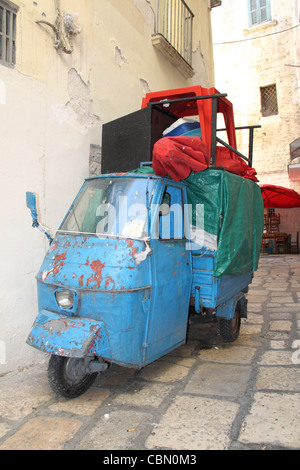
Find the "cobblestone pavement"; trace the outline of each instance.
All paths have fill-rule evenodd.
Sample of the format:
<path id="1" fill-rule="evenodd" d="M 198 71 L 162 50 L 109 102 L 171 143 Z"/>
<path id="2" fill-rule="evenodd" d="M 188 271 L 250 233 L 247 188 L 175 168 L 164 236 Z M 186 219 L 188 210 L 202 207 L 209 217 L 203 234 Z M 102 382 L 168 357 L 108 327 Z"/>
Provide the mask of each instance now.
<path id="1" fill-rule="evenodd" d="M 235 343 L 225 344 L 218 335 L 217 324 L 200 321 L 199 317 L 193 317 L 188 343 L 140 371 L 113 366 L 102 374 L 86 394 L 74 400 L 59 399 L 49 390 L 45 363 L 0 377 L 0 450 L 62 449 L 69 450 L 163 450 L 213 450 L 300 449 L 300 348 L 300 312 L 300 256 L 294 255 L 262 256 L 259 269 L 250 288 L 248 296 L 248 320 L 242 320 L 241 334 Z"/>

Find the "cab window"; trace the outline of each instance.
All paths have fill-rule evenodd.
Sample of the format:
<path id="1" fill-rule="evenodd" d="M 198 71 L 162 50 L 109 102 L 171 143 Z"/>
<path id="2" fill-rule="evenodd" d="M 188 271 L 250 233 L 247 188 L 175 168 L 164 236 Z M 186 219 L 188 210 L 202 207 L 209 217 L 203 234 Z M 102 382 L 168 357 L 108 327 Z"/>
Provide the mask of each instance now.
<path id="1" fill-rule="evenodd" d="M 161 202 L 159 213 L 159 237 L 161 240 L 165 240 L 184 239 L 184 214 L 183 193 L 181 189 L 167 184 Z"/>

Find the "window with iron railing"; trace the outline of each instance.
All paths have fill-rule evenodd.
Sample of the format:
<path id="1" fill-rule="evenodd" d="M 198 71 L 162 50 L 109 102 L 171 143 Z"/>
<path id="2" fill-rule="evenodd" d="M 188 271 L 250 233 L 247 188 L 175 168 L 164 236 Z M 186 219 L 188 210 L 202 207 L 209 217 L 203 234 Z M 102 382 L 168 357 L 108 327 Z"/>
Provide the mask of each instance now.
<path id="1" fill-rule="evenodd" d="M 192 45 L 193 23 L 194 15 L 184 0 L 157 0 L 156 5 L 156 12 L 155 35 L 162 35 L 168 42 L 191 67 L 192 63 Z"/>
<path id="2" fill-rule="evenodd" d="M 0 0 L 0 64 L 4 65 L 13 66 L 16 61 L 16 19 L 17 7 L 8 2 Z"/>

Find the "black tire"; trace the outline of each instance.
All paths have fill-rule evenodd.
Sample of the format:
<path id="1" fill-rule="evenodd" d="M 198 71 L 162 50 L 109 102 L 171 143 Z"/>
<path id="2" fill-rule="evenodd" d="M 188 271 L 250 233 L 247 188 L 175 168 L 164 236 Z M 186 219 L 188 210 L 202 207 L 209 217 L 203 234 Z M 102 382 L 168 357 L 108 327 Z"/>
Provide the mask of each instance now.
<path id="1" fill-rule="evenodd" d="M 61 397 L 70 398 L 75 398 L 85 393 L 95 380 L 98 374 L 99 373 L 94 373 L 90 374 L 85 372 L 85 359 L 70 358 L 52 355 L 49 361 L 48 370 L 48 378 L 49 384 L 54 393 Z"/>
<path id="2" fill-rule="evenodd" d="M 235 341 L 238 337 L 239 336 L 241 321 L 240 308 L 239 301 L 236 306 L 235 312 L 233 317 L 231 320 L 227 320 L 223 318 L 218 318 L 219 328 L 222 339 L 226 342 L 231 342 Z"/>

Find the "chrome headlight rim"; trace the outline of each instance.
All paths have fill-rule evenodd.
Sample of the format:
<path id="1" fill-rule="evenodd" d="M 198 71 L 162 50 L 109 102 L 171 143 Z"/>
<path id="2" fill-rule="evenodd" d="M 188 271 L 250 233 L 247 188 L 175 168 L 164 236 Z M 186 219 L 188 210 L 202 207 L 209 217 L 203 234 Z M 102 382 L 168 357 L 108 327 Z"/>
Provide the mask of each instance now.
<path id="1" fill-rule="evenodd" d="M 55 291 L 55 296 L 56 302 L 58 306 L 61 310 L 66 310 L 64 311 L 72 310 L 74 306 L 75 296 L 73 291 L 69 289 L 60 289 Z"/>

